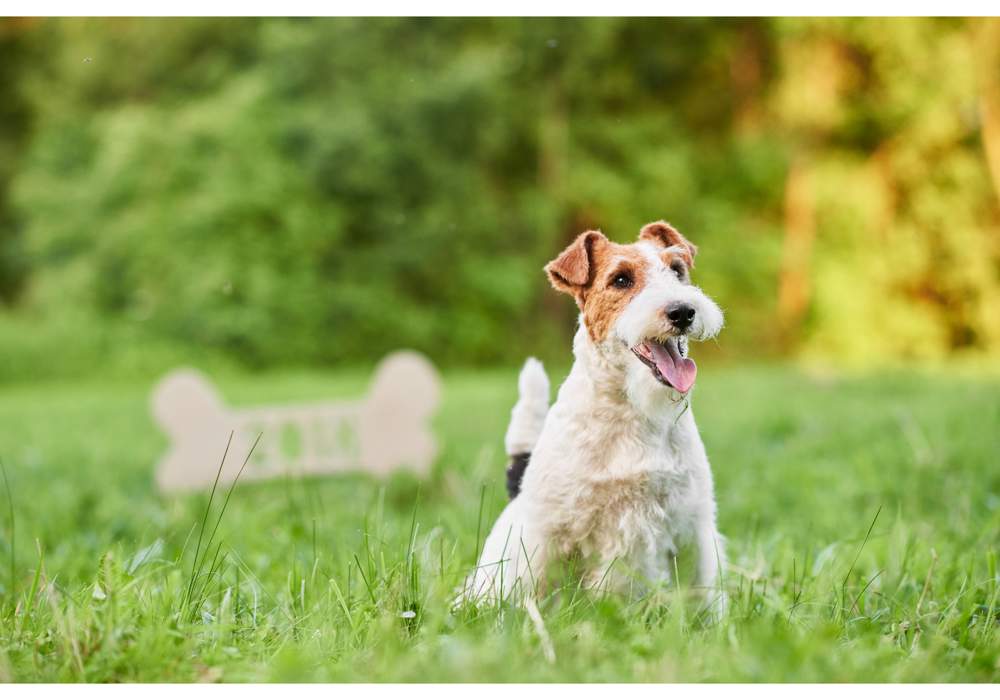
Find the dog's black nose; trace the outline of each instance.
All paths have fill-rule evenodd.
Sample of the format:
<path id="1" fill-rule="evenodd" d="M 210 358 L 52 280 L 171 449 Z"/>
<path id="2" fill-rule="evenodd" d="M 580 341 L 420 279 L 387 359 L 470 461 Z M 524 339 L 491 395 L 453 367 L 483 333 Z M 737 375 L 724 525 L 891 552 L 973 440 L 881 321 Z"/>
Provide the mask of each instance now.
<path id="1" fill-rule="evenodd" d="M 695 317 L 696 312 L 693 306 L 689 304 L 681 302 L 675 302 L 667 307 L 667 317 L 678 331 L 683 331 L 690 327 Z"/>

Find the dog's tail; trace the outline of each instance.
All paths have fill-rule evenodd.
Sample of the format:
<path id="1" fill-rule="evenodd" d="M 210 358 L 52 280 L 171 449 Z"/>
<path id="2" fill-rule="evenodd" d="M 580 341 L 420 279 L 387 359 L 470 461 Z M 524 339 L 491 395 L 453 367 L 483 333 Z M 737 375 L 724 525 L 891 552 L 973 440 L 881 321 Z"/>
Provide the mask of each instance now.
<path id="1" fill-rule="evenodd" d="M 519 493 L 522 478 L 535 445 L 541 433 L 549 407 L 549 382 L 542 363 L 534 358 L 529 358 L 521 370 L 519 378 L 519 398 L 512 410 L 511 419 L 505 437 L 505 445 L 510 461 L 507 471 L 507 488 L 510 499 L 515 498 Z"/>

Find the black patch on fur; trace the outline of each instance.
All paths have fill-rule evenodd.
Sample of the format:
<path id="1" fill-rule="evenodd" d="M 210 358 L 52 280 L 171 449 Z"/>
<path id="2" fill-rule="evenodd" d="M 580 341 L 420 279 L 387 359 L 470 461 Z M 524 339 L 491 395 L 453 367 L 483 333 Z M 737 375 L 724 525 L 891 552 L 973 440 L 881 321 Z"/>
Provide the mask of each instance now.
<path id="1" fill-rule="evenodd" d="M 511 501 L 519 494 L 521 485 L 522 478 L 530 460 L 530 453 L 522 453 L 511 456 L 511 461 L 506 471 L 506 481 L 507 491 Z"/>

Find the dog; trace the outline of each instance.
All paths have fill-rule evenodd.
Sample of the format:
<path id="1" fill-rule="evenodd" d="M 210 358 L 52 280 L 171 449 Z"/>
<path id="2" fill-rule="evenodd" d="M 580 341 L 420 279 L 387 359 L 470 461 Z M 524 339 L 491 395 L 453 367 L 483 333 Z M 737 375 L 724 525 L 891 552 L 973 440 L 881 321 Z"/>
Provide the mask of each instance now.
<path id="1" fill-rule="evenodd" d="M 697 549 L 697 582 L 716 616 L 726 609 L 726 597 L 718 581 L 725 562 L 724 541 L 717 528 L 714 488 L 709 462 L 689 404 L 698 367 L 687 355 L 688 341 L 716 337 L 724 323 L 722 309 L 690 281 L 697 248 L 667 222 L 659 221 L 644 225 L 635 244 L 617 244 L 598 231 L 583 232 L 544 269 L 554 289 L 572 296 L 581 312 L 573 344 L 574 364 L 550 409 L 548 378 L 539 360 L 528 358 L 519 376 L 519 394 L 504 441 L 511 462 L 506 475 L 510 499 L 486 539 L 478 565 L 462 587 L 462 599 L 472 601 L 534 598 L 546 588 L 550 566 L 558 560 L 580 562 L 584 586 L 624 591 L 638 583 L 645 589 L 669 582 L 679 547 L 691 544 Z"/>

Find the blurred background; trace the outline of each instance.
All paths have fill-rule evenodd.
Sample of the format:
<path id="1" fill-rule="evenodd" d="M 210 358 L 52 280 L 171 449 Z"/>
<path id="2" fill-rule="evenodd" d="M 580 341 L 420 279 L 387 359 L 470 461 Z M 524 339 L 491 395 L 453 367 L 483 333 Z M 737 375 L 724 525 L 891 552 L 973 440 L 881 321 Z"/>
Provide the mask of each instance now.
<path id="1" fill-rule="evenodd" d="M 998 680 L 1000 502 L 1000 20 L 840 19 L 2 19 L 0 40 L 0 680 L 878 680 Z M 596 227 L 623 243 L 664 217 L 701 247 L 693 278 L 727 310 L 727 330 L 698 348 L 697 416 L 710 457 L 731 560 L 729 631 L 686 622 L 685 606 L 579 605 L 575 592 L 549 618 L 561 663 L 542 665 L 526 620 L 485 616 L 455 625 L 449 601 L 479 554 L 480 538 L 505 504 L 503 434 L 516 395 L 516 367 L 528 353 L 542 357 L 556 385 L 568 369 L 576 307 L 550 288 L 541 268 L 581 231 Z M 423 350 L 441 370 L 444 394 L 433 426 L 441 449 L 429 476 L 351 474 L 242 483 L 236 495 L 161 497 L 152 473 L 168 442 L 149 414 L 150 391 L 163 372 L 181 364 L 204 370 L 231 407 L 359 397 L 369 385 L 372 365 L 392 349 Z M 300 433 L 281 431 L 281 448 L 290 460 L 300 453 Z M 205 465 L 217 470 L 226 435 Z"/>
<path id="2" fill-rule="evenodd" d="M 370 364 L 395 347 L 416 347 L 442 366 L 511 365 L 528 353 L 567 361 L 574 306 L 550 290 L 540 268 L 579 232 L 594 226 L 625 242 L 647 221 L 666 217 L 701 247 L 695 278 L 727 310 L 728 330 L 701 354 L 745 361 L 789 358 L 848 366 L 950 360 L 994 367 L 1000 359 L 1000 24 L 997 20 L 657 19 L 265 19 L 5 19 L 0 31 L 0 381 L 92 374 L 149 375 L 179 363 L 250 369 Z"/>

